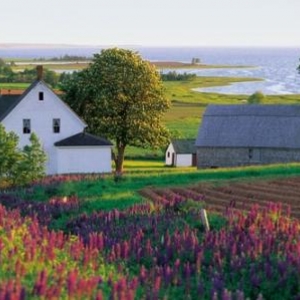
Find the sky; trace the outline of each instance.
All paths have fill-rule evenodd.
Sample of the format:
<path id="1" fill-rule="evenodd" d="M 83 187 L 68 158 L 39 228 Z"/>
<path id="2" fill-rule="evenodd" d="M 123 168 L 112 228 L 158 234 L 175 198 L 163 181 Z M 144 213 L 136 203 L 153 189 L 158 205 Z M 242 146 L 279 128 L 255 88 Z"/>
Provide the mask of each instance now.
<path id="1" fill-rule="evenodd" d="M 113 46 L 135 45 L 142 46 L 283 46 L 300 46 L 300 0 L 25 0 L 1 0 L 0 29 L 0 44 L 8 43 L 61 44 L 98 46 L 102 45 Z"/>

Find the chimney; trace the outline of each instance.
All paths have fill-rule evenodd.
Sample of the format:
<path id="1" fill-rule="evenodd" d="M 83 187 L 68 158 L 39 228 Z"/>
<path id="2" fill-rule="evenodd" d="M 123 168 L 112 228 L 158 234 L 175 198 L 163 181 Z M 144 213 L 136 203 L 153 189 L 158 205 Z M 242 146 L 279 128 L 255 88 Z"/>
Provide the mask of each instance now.
<path id="1" fill-rule="evenodd" d="M 42 80 L 43 76 L 43 65 L 39 65 L 36 67 L 37 73 L 37 80 Z"/>

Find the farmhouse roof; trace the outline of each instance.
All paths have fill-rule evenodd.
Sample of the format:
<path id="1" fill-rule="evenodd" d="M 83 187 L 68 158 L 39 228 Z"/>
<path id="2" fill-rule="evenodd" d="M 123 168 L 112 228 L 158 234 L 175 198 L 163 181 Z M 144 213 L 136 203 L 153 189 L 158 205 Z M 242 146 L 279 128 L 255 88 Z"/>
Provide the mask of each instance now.
<path id="1" fill-rule="evenodd" d="M 173 146 L 176 153 L 179 154 L 190 154 L 196 153 L 195 140 L 196 139 L 172 139 L 171 142 Z"/>
<path id="2" fill-rule="evenodd" d="M 101 137 L 96 136 L 85 132 L 81 132 L 72 136 L 59 141 L 54 144 L 56 146 L 69 146 L 67 147 L 76 146 L 112 146 L 111 142 Z"/>
<path id="3" fill-rule="evenodd" d="M 209 105 L 204 114 L 201 126 L 200 125 L 196 143 L 196 147 L 241 147 L 284 148 L 300 148 L 300 105 Z"/>
<path id="4" fill-rule="evenodd" d="M 8 114 L 19 102 L 19 100 L 20 96 L 16 95 L 0 95 L 0 123 Z"/>
<path id="5" fill-rule="evenodd" d="M 30 91 L 36 86 L 39 81 L 37 80 L 35 80 L 25 91 L 22 95 L 0 95 L 0 122 L 15 108 Z"/>

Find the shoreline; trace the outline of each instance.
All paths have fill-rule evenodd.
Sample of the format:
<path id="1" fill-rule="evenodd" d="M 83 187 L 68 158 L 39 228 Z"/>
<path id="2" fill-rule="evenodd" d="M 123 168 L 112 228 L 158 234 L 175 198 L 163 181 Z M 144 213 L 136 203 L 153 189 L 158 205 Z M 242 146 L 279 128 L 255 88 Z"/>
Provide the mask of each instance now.
<path id="1" fill-rule="evenodd" d="M 173 61 L 151 61 L 149 62 L 158 68 L 181 69 L 186 69 L 184 68 L 194 69 L 205 69 L 232 68 L 257 68 L 257 66 L 253 66 L 235 65 L 215 65 L 200 63 L 194 63 L 196 64 Z"/>
<path id="2" fill-rule="evenodd" d="M 34 68 L 39 64 L 44 66 L 44 67 L 54 71 L 59 70 L 75 71 L 79 71 L 87 67 L 93 61 L 60 61 L 46 60 L 42 61 L 28 60 L 24 60 L 20 59 L 19 61 L 13 60 L 14 65 L 13 68 L 14 71 L 20 71 L 26 68 Z M 156 68 L 161 69 L 165 68 L 170 69 L 175 69 L 173 70 L 180 69 L 242 69 L 257 68 L 257 66 L 237 65 L 217 65 L 201 63 L 191 63 L 175 61 L 147 61 L 156 67 Z M 5 60 L 8 64 L 11 61 Z"/>

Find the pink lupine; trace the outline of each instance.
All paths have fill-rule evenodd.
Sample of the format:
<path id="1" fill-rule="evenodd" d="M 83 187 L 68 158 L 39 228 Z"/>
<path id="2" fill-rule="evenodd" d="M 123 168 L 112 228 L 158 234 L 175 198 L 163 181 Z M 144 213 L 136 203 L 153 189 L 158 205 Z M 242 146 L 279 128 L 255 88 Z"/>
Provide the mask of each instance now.
<path id="1" fill-rule="evenodd" d="M 67 276 L 67 289 L 68 295 L 69 297 L 73 297 L 74 293 L 75 293 L 77 284 L 78 276 L 78 272 L 77 270 L 73 270 L 69 272 Z"/>
<path id="2" fill-rule="evenodd" d="M 142 285 L 145 284 L 147 276 L 147 271 L 146 269 L 143 265 L 140 267 L 139 280 Z"/>
<path id="3" fill-rule="evenodd" d="M 101 289 L 99 292 L 98 290 L 95 300 L 103 300 L 104 299 L 103 296 Z"/>
<path id="4" fill-rule="evenodd" d="M 36 282 L 35 283 L 33 290 L 33 294 L 37 295 L 38 296 L 45 296 L 46 291 L 47 287 L 47 274 L 46 270 L 44 270 L 40 272 Z"/>

